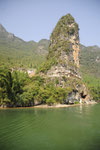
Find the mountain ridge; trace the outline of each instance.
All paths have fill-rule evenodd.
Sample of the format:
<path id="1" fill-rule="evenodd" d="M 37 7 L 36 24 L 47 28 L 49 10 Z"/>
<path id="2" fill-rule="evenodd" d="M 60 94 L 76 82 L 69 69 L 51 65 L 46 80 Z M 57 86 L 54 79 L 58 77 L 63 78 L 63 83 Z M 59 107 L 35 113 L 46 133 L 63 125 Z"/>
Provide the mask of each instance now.
<path id="1" fill-rule="evenodd" d="M 15 67 L 13 66 L 19 67 L 23 67 L 27 68 L 34 67 L 38 67 L 38 65 L 42 63 L 45 58 L 44 57 L 47 53 L 47 48 L 49 43 L 48 40 L 45 39 L 45 41 L 41 40 L 38 43 L 34 41 L 29 41 L 27 42 L 18 37 L 17 37 L 13 34 L 6 31 L 6 30 L 1 24 L 0 27 L 0 51 L 1 57 L 0 55 L 1 60 L 0 62 L 0 66 L 5 66 L 3 65 L 10 67 Z"/>
<path id="2" fill-rule="evenodd" d="M 45 61 L 45 57 L 47 56 L 48 52 L 48 48 L 50 41 L 46 39 L 42 39 L 38 42 L 33 41 L 27 41 L 27 42 L 20 38 L 15 36 L 13 33 L 9 33 L 3 26 L 4 25 L 0 24 L 0 56 L 1 54 L 0 66 L 8 65 L 8 67 L 12 67 L 12 66 L 29 68 L 31 67 L 35 68 L 39 67 L 41 63 Z M 82 69 L 80 69 L 84 72 L 85 69 L 87 73 L 88 72 L 91 73 L 97 76 L 97 77 L 100 76 L 100 72 L 99 70 L 100 64 L 99 60 L 100 56 L 100 50 L 99 46 L 95 45 L 91 46 L 85 46 L 82 44 L 80 44 L 80 64 Z M 88 62 L 89 66 L 90 69 L 87 68 L 87 64 Z M 91 63 L 94 64 L 94 68 L 93 65 L 91 67 Z M 3 36 L 3 33 L 7 33 L 5 34 Z M 10 62 L 6 62 L 10 60 Z M 90 72 L 88 71 L 89 69 L 90 71 Z M 16 54 L 17 56 L 14 55 Z M 97 71 L 92 71 L 95 70 Z"/>

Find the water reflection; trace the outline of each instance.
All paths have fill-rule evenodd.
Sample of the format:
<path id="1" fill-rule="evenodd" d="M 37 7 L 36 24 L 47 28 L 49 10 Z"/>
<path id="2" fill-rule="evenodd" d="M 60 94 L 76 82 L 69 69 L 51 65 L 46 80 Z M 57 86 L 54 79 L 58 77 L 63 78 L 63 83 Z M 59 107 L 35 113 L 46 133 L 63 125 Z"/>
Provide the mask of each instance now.
<path id="1" fill-rule="evenodd" d="M 81 114 L 82 112 L 82 107 L 84 106 L 80 105 L 79 108 Z"/>
<path id="2" fill-rule="evenodd" d="M 31 108 L 33 109 L 13 110 L 1 110 L 0 113 L 0 150 L 29 150 L 33 149 L 38 150 L 67 150 L 65 149 L 72 150 L 99 150 L 100 146 L 99 142 L 100 140 L 100 121 L 99 117 L 100 111 L 100 105 L 80 105 L 78 106 L 65 108 L 51 109 L 37 109 Z"/>

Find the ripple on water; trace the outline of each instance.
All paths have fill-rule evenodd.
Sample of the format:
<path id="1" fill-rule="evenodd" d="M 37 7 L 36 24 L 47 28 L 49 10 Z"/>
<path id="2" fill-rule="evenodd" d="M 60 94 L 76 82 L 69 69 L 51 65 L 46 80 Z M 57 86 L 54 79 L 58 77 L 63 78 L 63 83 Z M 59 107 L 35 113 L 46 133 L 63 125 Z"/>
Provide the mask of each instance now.
<path id="1" fill-rule="evenodd" d="M 64 108 L 50 109 L 38 109 L 34 108 L 30 109 L 26 109 L 4 110 L 0 110 L 0 150 L 5 146 L 5 150 L 23 150 L 27 149 L 31 150 L 34 146 L 34 149 L 39 150 L 43 149 L 50 150 L 52 149 L 57 150 L 61 150 L 59 149 L 65 150 L 66 147 L 71 150 L 75 149 L 79 150 L 83 148 L 87 150 L 91 150 L 95 147 L 95 143 L 93 146 L 93 140 L 94 140 L 96 144 L 96 140 L 98 146 L 98 140 L 100 140 L 100 121 L 99 117 L 100 109 L 100 105 L 98 106 L 92 106 L 88 105 L 86 106 L 81 106 Z M 87 141 L 88 138 L 88 143 Z M 92 149 L 91 147 L 92 144 Z"/>

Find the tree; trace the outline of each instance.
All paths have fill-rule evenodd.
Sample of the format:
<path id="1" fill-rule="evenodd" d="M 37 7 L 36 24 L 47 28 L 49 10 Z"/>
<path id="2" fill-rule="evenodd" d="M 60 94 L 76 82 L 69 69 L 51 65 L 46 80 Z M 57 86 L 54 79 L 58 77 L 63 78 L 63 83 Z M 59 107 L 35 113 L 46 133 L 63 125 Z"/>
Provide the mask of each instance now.
<path id="1" fill-rule="evenodd" d="M 2 92 L 0 92 L 0 96 L 2 100 L 2 104 L 4 100 L 6 103 L 7 101 L 7 105 L 10 101 L 11 99 L 12 101 L 12 76 L 10 70 L 6 69 L 0 69 L 0 87 Z M 6 98 L 6 102 L 5 100 Z"/>

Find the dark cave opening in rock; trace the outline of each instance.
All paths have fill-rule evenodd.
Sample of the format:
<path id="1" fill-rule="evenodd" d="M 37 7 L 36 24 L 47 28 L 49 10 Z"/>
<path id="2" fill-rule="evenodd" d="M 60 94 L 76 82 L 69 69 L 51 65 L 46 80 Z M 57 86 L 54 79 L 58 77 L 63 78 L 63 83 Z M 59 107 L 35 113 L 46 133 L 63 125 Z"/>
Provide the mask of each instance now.
<path id="1" fill-rule="evenodd" d="M 85 99 L 87 95 L 84 95 L 83 92 L 79 95 L 81 95 L 81 98 Z"/>

